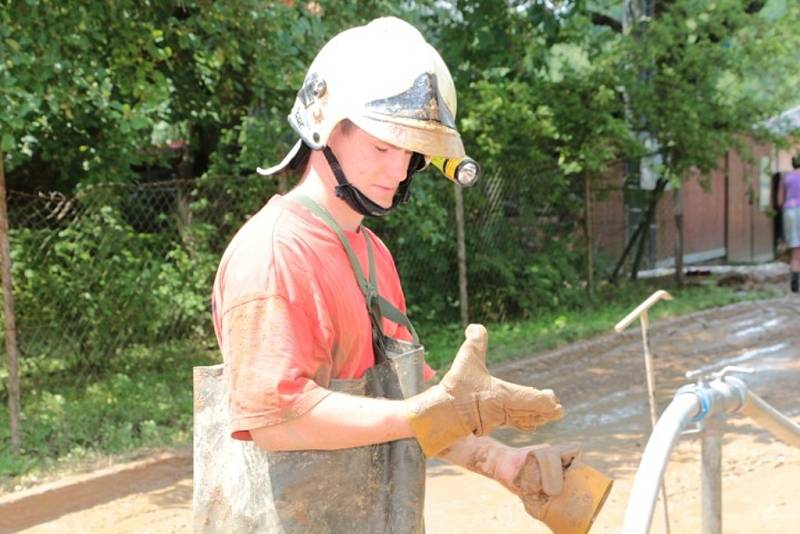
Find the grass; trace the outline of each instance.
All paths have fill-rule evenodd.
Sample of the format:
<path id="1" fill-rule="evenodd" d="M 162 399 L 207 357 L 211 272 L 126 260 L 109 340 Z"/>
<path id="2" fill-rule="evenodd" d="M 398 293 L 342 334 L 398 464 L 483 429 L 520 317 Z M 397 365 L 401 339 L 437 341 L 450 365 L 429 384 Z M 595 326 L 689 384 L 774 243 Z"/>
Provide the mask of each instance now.
<path id="1" fill-rule="evenodd" d="M 131 458 L 144 452 L 186 445 L 191 442 L 192 424 L 192 366 L 219 363 L 216 352 L 185 343 L 162 345 L 155 350 L 138 347 L 116 356 L 102 376 L 88 377 L 73 373 L 49 374 L 45 376 L 22 376 L 22 448 L 17 452 L 10 451 L 10 427 L 7 410 L 0 410 L 0 491 L 10 491 L 46 480 L 54 473 L 61 474 L 124 458 Z"/>
<path id="2" fill-rule="evenodd" d="M 187 445 L 191 442 L 192 422 L 192 366 L 216 364 L 219 358 L 217 350 L 188 343 L 177 343 L 151 348 L 133 348 L 115 357 L 101 375 L 91 376 L 53 370 L 23 373 L 22 406 L 23 448 L 16 453 L 9 450 L 10 433 L 7 409 L 0 412 L 0 492 L 18 489 L 71 472 L 92 469 L 100 464 L 132 458 L 156 450 Z M 614 324 L 658 288 L 668 289 L 676 299 L 660 303 L 651 310 L 651 319 L 656 320 L 737 302 L 778 296 L 775 290 L 742 291 L 713 285 L 691 286 L 678 290 L 661 283 L 641 282 L 602 289 L 594 301 L 583 308 L 544 313 L 527 319 L 487 325 L 490 332 L 489 363 L 528 356 L 569 342 L 612 330 Z M 456 324 L 420 328 L 429 363 L 435 368 L 446 369 L 463 339 L 463 329 Z"/>

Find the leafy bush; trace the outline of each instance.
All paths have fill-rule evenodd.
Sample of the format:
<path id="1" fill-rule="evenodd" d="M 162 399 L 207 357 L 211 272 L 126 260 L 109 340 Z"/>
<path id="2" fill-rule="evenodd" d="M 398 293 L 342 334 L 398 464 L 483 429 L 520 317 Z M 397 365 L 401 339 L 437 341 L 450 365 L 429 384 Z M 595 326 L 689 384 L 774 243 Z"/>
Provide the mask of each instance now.
<path id="1" fill-rule="evenodd" d="M 107 374 L 88 378 L 73 373 L 50 376 L 44 385 L 31 376 L 25 377 L 23 388 L 22 437 L 23 447 L 17 454 L 5 449 L 0 450 L 0 481 L 32 471 L 51 469 L 60 464 L 99 455 L 115 454 L 142 448 L 152 448 L 186 443 L 191 435 L 192 421 L 192 366 L 217 363 L 216 351 L 210 351 L 201 344 L 184 342 L 132 347 L 122 351 L 115 362 L 107 364 Z M 9 443 L 10 437 L 7 411 L 0 411 L 0 442 Z"/>
<path id="2" fill-rule="evenodd" d="M 102 202 L 80 212 L 71 220 L 47 229 L 18 228 L 11 231 L 15 304 L 20 350 L 27 367 L 39 365 L 52 370 L 78 368 L 98 371 L 106 367 L 106 361 L 126 346 L 186 337 L 197 337 L 208 333 L 208 298 L 210 282 L 216 260 L 201 247 L 189 248 L 166 232 L 137 232 L 123 216 L 119 198 L 113 203 Z"/>

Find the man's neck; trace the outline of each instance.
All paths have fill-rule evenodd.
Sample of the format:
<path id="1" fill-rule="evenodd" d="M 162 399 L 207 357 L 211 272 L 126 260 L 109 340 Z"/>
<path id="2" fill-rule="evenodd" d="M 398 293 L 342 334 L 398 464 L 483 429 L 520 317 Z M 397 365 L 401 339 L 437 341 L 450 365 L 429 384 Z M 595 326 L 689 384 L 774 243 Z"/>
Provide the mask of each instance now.
<path id="1" fill-rule="evenodd" d="M 303 194 L 309 197 L 325 208 L 342 228 L 347 231 L 357 231 L 364 217 L 352 209 L 342 200 L 335 195 L 335 180 L 332 175 L 328 177 L 321 176 L 311 165 L 302 180 L 287 196 L 291 198 L 294 194 Z"/>

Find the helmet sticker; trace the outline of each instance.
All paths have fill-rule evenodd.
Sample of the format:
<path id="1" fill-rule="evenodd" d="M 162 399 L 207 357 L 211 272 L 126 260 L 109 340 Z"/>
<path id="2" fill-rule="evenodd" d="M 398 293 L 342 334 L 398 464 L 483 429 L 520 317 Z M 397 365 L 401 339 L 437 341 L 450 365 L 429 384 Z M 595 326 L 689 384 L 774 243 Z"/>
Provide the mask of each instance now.
<path id="1" fill-rule="evenodd" d="M 437 77 L 433 73 L 425 72 L 416 78 L 411 87 L 404 92 L 390 97 L 372 101 L 366 104 L 367 109 L 388 116 L 439 122 L 448 127 L 455 129 L 455 121 L 451 112 L 444 101 L 438 89 Z"/>
<path id="2" fill-rule="evenodd" d="M 298 93 L 297 97 L 306 109 L 315 103 L 327 93 L 327 86 L 325 80 L 319 77 L 318 73 L 314 72 L 307 77 L 306 81 Z"/>

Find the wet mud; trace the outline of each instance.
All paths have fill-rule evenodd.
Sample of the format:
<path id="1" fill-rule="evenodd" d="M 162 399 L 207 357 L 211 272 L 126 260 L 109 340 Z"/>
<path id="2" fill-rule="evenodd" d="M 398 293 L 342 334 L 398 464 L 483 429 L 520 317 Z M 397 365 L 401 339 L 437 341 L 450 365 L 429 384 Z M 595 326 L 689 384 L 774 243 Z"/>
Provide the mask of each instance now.
<path id="1" fill-rule="evenodd" d="M 632 326 L 624 334 L 608 334 L 529 359 L 511 362 L 493 369 L 493 373 L 505 379 L 555 390 L 566 410 L 566 417 L 527 435 L 501 430 L 494 435 L 506 442 L 519 445 L 573 441 L 582 444 L 583 460 L 616 479 L 605 507 L 598 516 L 591 532 L 619 532 L 633 479 L 649 434 L 650 422 L 640 328 Z M 752 368 L 754 374 L 739 375 L 757 395 L 800 424 L 800 298 L 783 298 L 751 303 L 744 303 L 670 320 L 652 322 L 647 332 L 655 365 L 656 395 L 660 413 L 666 408 L 677 388 L 692 381 L 685 379 L 685 372 L 700 369 L 709 374 L 730 365 Z M 723 533 L 792 533 L 800 531 L 800 449 L 784 445 L 740 414 L 727 417 L 722 452 Z M 548 528 L 529 519 L 516 499 L 494 483 L 440 462 L 428 468 L 426 521 L 431 533 L 464 532 L 547 533 Z M 700 438 L 689 434 L 680 439 L 665 473 L 671 533 L 701 532 Z M 666 532 L 663 509 L 659 503 L 653 515 L 652 533 Z"/>

